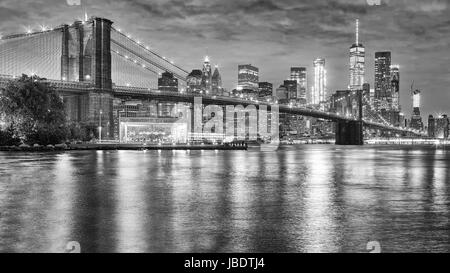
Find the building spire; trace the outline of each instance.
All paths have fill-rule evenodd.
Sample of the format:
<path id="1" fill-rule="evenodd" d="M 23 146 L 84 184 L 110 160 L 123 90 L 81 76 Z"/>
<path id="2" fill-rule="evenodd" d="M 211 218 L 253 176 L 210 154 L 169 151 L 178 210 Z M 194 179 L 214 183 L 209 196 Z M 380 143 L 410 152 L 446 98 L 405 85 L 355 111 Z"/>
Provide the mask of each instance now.
<path id="1" fill-rule="evenodd" d="M 356 45 L 359 45 L 359 19 L 356 19 Z"/>

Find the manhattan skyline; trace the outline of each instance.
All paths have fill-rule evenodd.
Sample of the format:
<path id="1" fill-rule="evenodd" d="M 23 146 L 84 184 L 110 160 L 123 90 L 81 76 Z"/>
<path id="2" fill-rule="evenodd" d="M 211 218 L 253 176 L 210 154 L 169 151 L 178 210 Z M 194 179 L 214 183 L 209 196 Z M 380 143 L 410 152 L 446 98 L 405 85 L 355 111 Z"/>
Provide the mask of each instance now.
<path id="1" fill-rule="evenodd" d="M 237 83 L 237 64 L 250 63 L 260 68 L 260 81 L 272 82 L 276 89 L 290 74 L 290 67 L 301 66 L 307 67 L 309 91 L 313 82 L 313 62 L 315 58 L 325 57 L 328 81 L 327 96 L 338 90 L 346 89 L 349 81 L 348 49 L 354 41 L 354 20 L 360 19 L 360 40 L 366 48 L 366 81 L 374 86 L 374 57 L 376 51 L 392 51 L 392 64 L 400 64 L 401 84 L 400 82 L 402 111 L 408 118 L 412 112 L 410 92 L 411 81 L 415 80 L 415 87 L 423 91 L 422 117 L 429 114 L 450 113 L 449 98 L 450 70 L 448 48 L 450 38 L 444 35 L 450 26 L 448 18 L 449 1 L 382 1 L 381 6 L 369 6 L 366 1 L 272 1 L 268 0 L 250 1 L 174 1 L 82 1 L 84 7 L 68 6 L 65 0 L 14 1 L 7 0 L 0 3 L 1 26 L 0 33 L 22 32 L 29 27 L 36 28 L 40 25 L 55 26 L 63 22 L 70 22 L 77 17 L 82 18 L 84 8 L 91 15 L 113 18 L 115 26 L 148 44 L 153 48 L 187 70 L 200 69 L 205 55 L 210 56 L 212 65 L 218 64 L 226 89 L 233 90 Z"/>

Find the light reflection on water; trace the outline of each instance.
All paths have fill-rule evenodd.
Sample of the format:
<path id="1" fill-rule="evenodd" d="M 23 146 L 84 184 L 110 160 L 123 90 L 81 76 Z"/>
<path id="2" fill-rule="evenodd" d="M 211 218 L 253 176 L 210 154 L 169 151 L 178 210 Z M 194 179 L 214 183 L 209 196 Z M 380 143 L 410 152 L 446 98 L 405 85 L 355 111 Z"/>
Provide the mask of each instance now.
<path id="1" fill-rule="evenodd" d="M 75 152 L 39 154 L 0 153 L 0 252 L 63 252 L 68 241 L 79 241 L 84 252 L 364 252 L 368 241 L 379 241 L 386 252 L 450 251 L 450 199 L 449 182 L 450 152 L 430 148 L 305 146 L 283 148 L 278 152 L 238 151 L 145 151 Z"/>

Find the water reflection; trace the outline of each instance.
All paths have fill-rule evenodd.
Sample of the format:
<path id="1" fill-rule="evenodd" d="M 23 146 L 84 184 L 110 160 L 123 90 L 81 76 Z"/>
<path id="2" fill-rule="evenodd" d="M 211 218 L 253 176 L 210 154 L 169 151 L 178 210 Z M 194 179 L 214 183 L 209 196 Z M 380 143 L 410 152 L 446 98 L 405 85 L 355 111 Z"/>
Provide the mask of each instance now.
<path id="1" fill-rule="evenodd" d="M 119 151 L 30 154 L 0 153 L 0 252 L 63 252 L 68 241 L 79 241 L 84 252 L 351 252 L 365 252 L 366 243 L 375 240 L 381 243 L 384 251 L 450 251 L 450 245 L 450 191 L 448 187 L 450 155 L 448 151 L 413 147 L 368 147 L 302 146 L 284 148 L 278 152 L 238 151 Z"/>

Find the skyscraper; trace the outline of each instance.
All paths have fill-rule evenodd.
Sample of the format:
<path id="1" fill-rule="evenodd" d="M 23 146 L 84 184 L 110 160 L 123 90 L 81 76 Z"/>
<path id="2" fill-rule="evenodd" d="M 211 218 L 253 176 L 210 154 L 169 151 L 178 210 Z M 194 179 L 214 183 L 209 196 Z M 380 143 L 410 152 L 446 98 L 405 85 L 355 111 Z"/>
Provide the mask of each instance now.
<path id="1" fill-rule="evenodd" d="M 283 86 L 286 87 L 286 88 L 288 92 L 288 98 L 293 100 L 297 99 L 298 88 L 299 86 L 296 80 L 285 80 Z"/>
<path id="2" fill-rule="evenodd" d="M 257 91 L 259 86 L 259 70 L 257 67 L 250 65 L 252 64 L 248 64 L 246 65 L 239 65 L 238 68 L 238 84 L 237 89 L 239 90 L 243 90 L 245 89 L 250 90 Z"/>
<path id="3" fill-rule="evenodd" d="M 297 97 L 297 98 L 301 100 L 301 103 L 306 104 L 307 102 L 307 68 L 303 67 L 292 67 L 291 70 L 291 75 L 290 79 L 296 81 L 298 85 L 297 92 L 298 90 Z"/>
<path id="4" fill-rule="evenodd" d="M 392 102 L 392 98 L 390 92 L 390 82 L 391 70 L 390 72 L 391 64 L 391 52 L 376 52 L 375 55 L 375 110 L 386 110 L 390 109 L 389 105 L 390 106 Z"/>
<path id="5" fill-rule="evenodd" d="M 363 104 L 369 104 L 369 107 L 372 107 L 371 96 L 371 91 L 370 84 L 368 83 L 364 83 L 362 87 L 363 93 Z"/>
<path id="6" fill-rule="evenodd" d="M 191 93 L 201 93 L 202 91 L 202 76 L 203 74 L 201 70 L 197 69 L 195 69 L 188 75 L 186 80 L 188 87 L 188 92 Z"/>
<path id="7" fill-rule="evenodd" d="M 447 115 L 443 115 L 435 119 L 434 137 L 442 139 L 448 139 L 449 137 L 449 131 L 450 121 Z"/>
<path id="8" fill-rule="evenodd" d="M 259 85 L 259 97 L 262 98 L 273 97 L 273 84 L 268 82 L 260 82 Z"/>
<path id="9" fill-rule="evenodd" d="M 211 93 L 212 89 L 212 70 L 210 60 L 208 56 L 206 56 L 204 61 L 202 73 L 202 87 L 205 93 L 207 94 Z"/>
<path id="10" fill-rule="evenodd" d="M 313 66 L 314 64 L 314 88 L 312 89 L 311 100 L 311 104 L 315 105 L 319 105 L 320 103 L 325 101 L 326 91 L 326 84 L 327 84 L 325 64 L 325 59 L 319 58 L 314 61 Z"/>
<path id="11" fill-rule="evenodd" d="M 428 122 L 428 137 L 433 138 L 435 137 L 435 131 L 436 123 L 434 118 L 433 115 L 429 115 Z"/>
<path id="12" fill-rule="evenodd" d="M 223 95 L 222 92 L 222 79 L 218 69 L 218 66 L 216 66 L 211 80 L 212 86 L 212 94 L 215 95 Z"/>
<path id="13" fill-rule="evenodd" d="M 421 98 L 421 91 L 417 89 L 418 90 L 416 90 L 412 92 L 413 106 L 413 114 L 411 120 L 410 127 L 417 130 L 422 130 L 423 128 L 423 124 L 420 110 Z"/>
<path id="14" fill-rule="evenodd" d="M 412 95 L 413 97 L 413 115 L 415 115 L 420 116 L 421 112 L 420 114 L 421 97 L 421 91 L 419 90 L 415 90 Z"/>
<path id="15" fill-rule="evenodd" d="M 178 92 L 178 79 L 174 78 L 173 74 L 169 72 L 164 72 L 158 80 L 158 90 L 168 92 Z M 158 116 L 161 117 L 168 117 L 174 115 L 173 111 L 176 107 L 176 103 L 167 101 L 169 102 L 159 102 L 158 105 Z"/>
<path id="16" fill-rule="evenodd" d="M 391 76 L 390 81 L 392 100 L 392 109 L 395 111 L 400 111 L 400 73 L 399 69 L 400 69 L 399 65 L 392 65 L 391 68 Z"/>
<path id="17" fill-rule="evenodd" d="M 365 80 L 365 49 L 363 44 L 359 43 L 359 20 L 356 20 L 356 39 L 355 43 L 350 48 L 350 85 L 349 83 L 350 90 L 361 90 Z"/>

